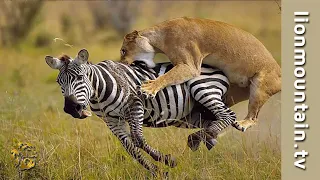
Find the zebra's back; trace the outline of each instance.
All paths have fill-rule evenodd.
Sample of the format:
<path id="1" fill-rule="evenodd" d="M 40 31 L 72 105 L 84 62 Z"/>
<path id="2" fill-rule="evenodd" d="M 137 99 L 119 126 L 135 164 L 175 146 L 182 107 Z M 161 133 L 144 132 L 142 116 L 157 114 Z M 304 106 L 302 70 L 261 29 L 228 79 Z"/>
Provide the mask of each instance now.
<path id="1" fill-rule="evenodd" d="M 209 101 L 213 98 L 222 98 L 226 93 L 229 86 L 229 81 L 222 71 L 213 67 L 204 64 L 201 69 L 201 75 L 186 82 L 181 84 L 166 87 L 158 92 L 154 99 L 145 99 L 144 103 L 145 107 L 144 124 L 145 126 L 154 127 L 161 127 L 173 125 L 176 126 L 182 126 L 184 122 L 192 120 L 199 122 L 201 121 L 192 118 L 191 113 L 195 105 L 195 101 L 192 95 L 194 95 L 198 98 L 204 95 L 203 101 Z M 133 69 L 136 69 L 137 76 L 142 77 L 149 76 L 145 79 L 141 77 L 140 83 L 148 79 L 154 79 L 164 74 L 173 68 L 172 63 L 160 63 L 162 64 L 157 64 L 155 68 L 149 69 L 143 64 L 139 65 L 135 65 Z M 214 120 L 214 115 L 210 112 L 204 112 L 207 110 L 203 109 L 202 114 L 207 117 L 211 114 Z M 199 107 L 196 111 L 200 111 Z M 190 117 L 186 116 L 190 115 Z"/>

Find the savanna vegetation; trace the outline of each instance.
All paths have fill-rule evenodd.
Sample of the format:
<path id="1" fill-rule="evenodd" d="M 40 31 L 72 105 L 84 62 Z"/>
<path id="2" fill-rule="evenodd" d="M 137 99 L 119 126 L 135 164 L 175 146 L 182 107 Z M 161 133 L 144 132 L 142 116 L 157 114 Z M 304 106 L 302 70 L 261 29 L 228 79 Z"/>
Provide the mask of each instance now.
<path id="1" fill-rule="evenodd" d="M 175 2 L 167 1 L 95 1 L 91 2 L 79 1 L 0 1 L 0 179 L 145 179 L 152 176 L 130 157 L 102 121 L 96 117 L 91 117 L 84 120 L 77 120 L 63 112 L 63 98 L 59 87 L 55 81 L 58 72 L 51 69 L 45 64 L 44 57 L 48 54 L 56 56 L 65 53 L 74 57 L 80 48 L 86 48 L 90 53 L 90 61 L 95 62 L 108 59 L 117 61 L 120 56 L 119 52 L 124 34 L 135 29 L 139 30 L 165 20 L 177 17 L 186 16 L 215 19 L 233 24 L 253 34 L 264 43 L 279 63 L 281 62 L 281 28 L 280 23 L 281 19 L 279 7 L 275 1 L 206 1 L 202 2 L 182 1 Z M 235 131 L 230 128 L 218 138 L 219 143 L 210 152 L 202 145 L 196 153 L 187 148 L 187 136 L 196 130 L 189 130 L 173 128 L 154 129 L 144 128 L 145 135 L 150 144 L 167 154 L 171 154 L 177 158 L 178 166 L 172 169 L 156 162 L 163 170 L 169 172 L 170 179 L 232 179 L 249 180 L 280 179 L 280 121 L 279 96 L 269 102 L 262 110 L 259 118 L 262 123 L 245 133 Z M 21 166 L 15 167 L 15 160 L 11 158 L 11 150 L 17 147 L 17 142 L 27 142 L 36 147 L 35 167 L 21 172 Z M 233 108 L 238 114 L 239 118 L 243 117 L 247 111 L 245 102 Z M 166 61 L 165 56 L 156 56 L 157 61 Z"/>

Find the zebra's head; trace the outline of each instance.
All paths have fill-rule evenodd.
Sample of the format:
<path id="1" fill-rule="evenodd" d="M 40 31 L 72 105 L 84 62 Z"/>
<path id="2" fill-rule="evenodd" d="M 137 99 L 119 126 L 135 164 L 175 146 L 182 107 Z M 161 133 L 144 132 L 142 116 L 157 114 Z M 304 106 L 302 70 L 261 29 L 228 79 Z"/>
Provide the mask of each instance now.
<path id="1" fill-rule="evenodd" d="M 46 63 L 53 69 L 58 69 L 59 73 L 57 79 L 57 83 L 61 86 L 62 93 L 65 99 L 64 107 L 64 111 L 69 114 L 76 118 L 82 119 L 91 116 L 91 112 L 85 109 L 89 103 L 90 98 L 94 93 L 92 86 L 87 74 L 88 68 L 87 68 L 89 54 L 86 49 L 81 49 L 75 59 L 73 59 L 65 55 L 59 58 L 57 58 L 50 56 L 46 56 L 45 59 Z"/>

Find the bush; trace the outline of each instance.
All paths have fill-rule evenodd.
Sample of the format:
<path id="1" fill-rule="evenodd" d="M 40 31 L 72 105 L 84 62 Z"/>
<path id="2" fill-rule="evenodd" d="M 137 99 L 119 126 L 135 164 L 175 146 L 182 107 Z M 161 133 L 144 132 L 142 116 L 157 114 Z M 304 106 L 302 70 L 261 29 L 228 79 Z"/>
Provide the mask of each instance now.
<path id="1" fill-rule="evenodd" d="M 142 1 L 139 0 L 135 1 L 105 1 L 96 3 L 88 2 L 91 13 L 92 13 L 95 24 L 96 29 L 102 29 L 107 27 L 110 26 L 114 29 L 122 36 L 126 34 L 130 31 L 132 26 L 136 21 L 139 14 L 139 5 L 140 7 Z"/>
<path id="2" fill-rule="evenodd" d="M 50 34 L 50 33 L 43 31 L 42 31 L 36 35 L 34 44 L 36 48 L 37 47 L 46 47 L 50 45 L 53 39 L 53 35 Z"/>
<path id="3" fill-rule="evenodd" d="M 33 0 L 31 1 L 0 1 L 0 15 L 3 20 L 0 26 L 0 33 L 1 31 L 0 37 L 2 45 L 10 45 L 15 44 L 27 36 L 30 31 L 32 27 L 33 23 L 37 16 L 42 6 L 43 2 L 42 0 Z"/>
<path id="4" fill-rule="evenodd" d="M 66 34 L 69 33 L 72 27 L 73 22 L 72 21 L 71 17 L 68 15 L 64 13 L 64 15 L 63 13 L 60 20 L 61 26 L 62 30 L 61 28 L 62 33 Z"/>

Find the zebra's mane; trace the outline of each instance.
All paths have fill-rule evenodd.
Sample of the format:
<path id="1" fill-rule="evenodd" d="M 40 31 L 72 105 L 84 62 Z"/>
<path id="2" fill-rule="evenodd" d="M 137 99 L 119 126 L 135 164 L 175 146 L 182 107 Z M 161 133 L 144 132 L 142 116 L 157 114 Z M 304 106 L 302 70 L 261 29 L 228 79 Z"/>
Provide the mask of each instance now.
<path id="1" fill-rule="evenodd" d="M 58 59 L 64 62 L 67 67 L 69 64 L 73 59 L 69 56 L 65 54 L 62 54 Z M 93 64 L 91 62 L 87 61 L 87 64 Z"/>
<path id="2" fill-rule="evenodd" d="M 127 78 L 123 72 L 124 71 L 119 63 L 109 60 L 106 61 L 103 62 L 107 63 L 107 66 L 109 71 L 116 80 L 117 82 L 124 91 L 126 95 L 129 95 L 130 93 L 130 86 L 128 82 Z"/>
<path id="3" fill-rule="evenodd" d="M 67 67 L 68 65 L 71 61 L 71 59 L 68 55 L 64 54 L 62 55 L 58 58 L 58 59 L 62 61 L 66 64 Z"/>

